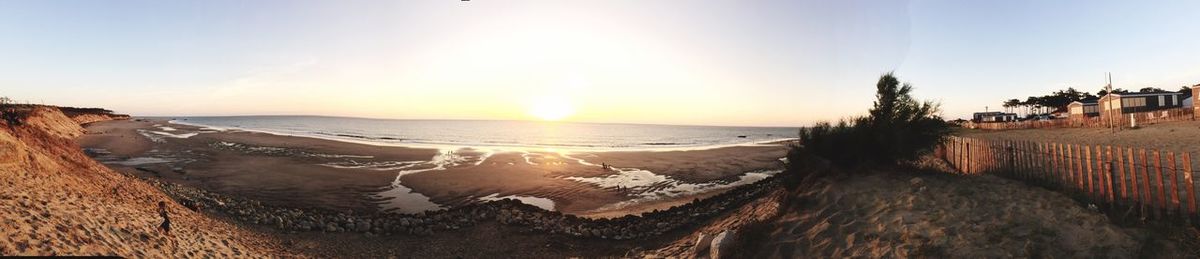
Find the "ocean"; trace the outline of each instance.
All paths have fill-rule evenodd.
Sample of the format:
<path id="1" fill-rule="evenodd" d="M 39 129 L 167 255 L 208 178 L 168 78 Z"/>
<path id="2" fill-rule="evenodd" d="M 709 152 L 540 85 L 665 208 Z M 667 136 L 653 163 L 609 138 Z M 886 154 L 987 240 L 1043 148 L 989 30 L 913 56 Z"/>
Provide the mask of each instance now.
<path id="1" fill-rule="evenodd" d="M 170 117 L 171 122 L 221 129 L 237 129 L 383 145 L 426 147 L 485 147 L 508 148 L 543 148 L 567 150 L 606 151 L 633 150 L 675 150 L 767 142 L 795 138 L 799 128 L 777 127 L 745 127 L 699 126 L 555 122 L 481 120 L 408 120 L 313 116 L 229 116 L 225 117 Z"/>

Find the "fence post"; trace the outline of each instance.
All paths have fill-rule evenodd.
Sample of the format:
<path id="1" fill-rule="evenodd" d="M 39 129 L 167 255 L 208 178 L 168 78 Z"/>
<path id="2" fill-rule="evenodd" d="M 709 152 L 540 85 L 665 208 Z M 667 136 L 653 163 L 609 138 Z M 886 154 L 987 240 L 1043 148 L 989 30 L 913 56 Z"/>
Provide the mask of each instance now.
<path id="1" fill-rule="evenodd" d="M 1151 180 L 1149 171 L 1151 166 L 1147 157 L 1145 148 L 1141 148 L 1139 151 L 1139 155 L 1140 159 L 1143 163 L 1141 167 L 1142 167 L 1143 192 L 1145 193 L 1145 198 L 1143 201 L 1143 207 L 1147 207 L 1152 208 L 1154 202 L 1154 198 L 1152 195 Z M 1150 211 L 1147 210 L 1143 213 L 1149 216 Z"/>
<path id="2" fill-rule="evenodd" d="M 947 138 L 950 146 L 947 160 L 950 164 L 953 169 L 959 170 L 957 162 L 957 137 L 953 136 Z"/>
<path id="3" fill-rule="evenodd" d="M 964 151 L 965 143 L 962 138 L 956 138 L 956 167 L 959 171 L 960 175 L 965 168 L 963 163 L 964 159 Z"/>
<path id="4" fill-rule="evenodd" d="M 1024 171 L 1032 178 L 1036 179 L 1040 183 L 1042 178 L 1036 169 L 1035 165 L 1036 158 L 1035 153 L 1038 147 L 1037 143 L 1030 141 L 1024 141 L 1023 158 L 1024 164 L 1023 162 Z"/>
<path id="5" fill-rule="evenodd" d="M 986 174 L 991 173 L 993 166 L 992 162 L 993 158 L 992 149 L 994 148 L 991 140 L 981 139 L 981 149 L 983 165 L 981 169 L 979 174 Z"/>
<path id="6" fill-rule="evenodd" d="M 1027 142 L 1028 148 L 1026 155 L 1027 159 L 1027 167 L 1030 173 L 1042 184 L 1044 180 L 1044 172 L 1042 172 L 1040 167 L 1041 157 L 1039 154 L 1041 151 L 1041 147 L 1042 143 L 1033 142 L 1033 141 Z"/>
<path id="7" fill-rule="evenodd" d="M 1168 151 L 1168 155 L 1167 160 L 1168 164 L 1166 168 L 1167 173 L 1165 178 L 1169 179 L 1169 186 L 1166 186 L 1171 199 L 1171 206 L 1169 210 L 1172 215 L 1180 215 L 1178 214 L 1184 210 L 1180 207 L 1179 192 L 1179 183 L 1178 176 L 1176 173 L 1176 164 L 1175 153 L 1172 151 Z"/>
<path id="8" fill-rule="evenodd" d="M 1033 179 L 1040 184 L 1041 176 L 1037 171 L 1035 165 L 1036 157 L 1034 153 L 1037 149 L 1037 143 L 1030 141 L 1023 141 L 1022 156 L 1022 162 L 1023 171 Z"/>
<path id="9" fill-rule="evenodd" d="M 980 175 L 987 173 L 989 169 L 990 165 L 989 160 L 989 147 L 990 149 L 989 141 L 984 139 L 978 139 L 979 145 L 979 159 L 981 163 L 979 169 L 975 174 Z"/>
<path id="10" fill-rule="evenodd" d="M 1022 157 L 1021 150 L 1023 146 L 1024 141 L 1012 140 L 1010 143 L 1010 152 L 1009 158 L 1010 170 L 1014 175 L 1018 174 L 1027 181 L 1031 178 L 1027 177 L 1025 170 L 1022 168 L 1024 160 Z"/>
<path id="11" fill-rule="evenodd" d="M 1161 218 L 1164 211 L 1167 208 L 1166 203 L 1166 195 L 1164 185 L 1164 177 L 1162 169 L 1160 151 L 1155 149 L 1153 153 L 1154 159 L 1155 165 L 1154 165 L 1157 182 L 1156 184 L 1157 196 L 1157 203 L 1158 207 L 1156 210 L 1156 214 Z"/>
<path id="12" fill-rule="evenodd" d="M 1130 205 L 1136 206 L 1140 205 L 1143 201 L 1141 196 L 1141 192 L 1139 192 L 1138 171 L 1136 165 L 1136 159 L 1135 154 L 1132 148 L 1126 148 L 1126 152 L 1128 156 L 1128 160 L 1129 176 L 1130 181 L 1129 185 L 1131 190 L 1130 196 L 1133 200 L 1134 204 Z"/>
<path id="13" fill-rule="evenodd" d="M 1074 146 L 1067 143 L 1064 147 L 1066 151 L 1064 159 L 1066 172 L 1065 173 L 1069 176 L 1068 182 L 1069 180 L 1068 186 L 1073 189 L 1077 186 L 1076 183 L 1075 162 L 1073 149 Z"/>
<path id="14" fill-rule="evenodd" d="M 984 140 L 987 142 L 988 150 L 987 148 L 989 165 L 987 174 L 994 174 L 1001 175 L 1004 173 L 1000 169 L 1001 165 L 1000 160 L 1004 148 L 1003 141 L 989 140 Z"/>
<path id="15" fill-rule="evenodd" d="M 977 174 L 982 166 L 982 142 L 978 139 L 971 139 L 971 154 L 968 160 L 970 164 L 970 170 L 971 174 Z"/>
<path id="16" fill-rule="evenodd" d="M 1072 175 L 1073 173 L 1071 168 L 1070 149 L 1068 145 L 1058 144 L 1058 159 L 1059 164 L 1058 168 L 1059 174 L 1063 181 L 1060 187 L 1064 189 L 1070 189 L 1070 187 L 1073 183 L 1074 179 Z"/>
<path id="17" fill-rule="evenodd" d="M 1110 204 L 1115 204 L 1115 200 L 1114 187 L 1113 180 L 1115 172 L 1113 167 L 1113 163 L 1112 159 L 1113 157 L 1112 146 L 1105 146 L 1104 175 L 1104 183 L 1105 193 Z"/>
<path id="18" fill-rule="evenodd" d="M 1083 167 L 1084 163 L 1083 156 L 1083 146 L 1079 145 L 1075 145 L 1076 153 L 1076 158 L 1075 160 L 1076 164 L 1077 182 L 1077 186 L 1078 190 L 1082 191 L 1087 195 L 1084 184 L 1084 172 Z"/>
<path id="19" fill-rule="evenodd" d="M 964 168 L 962 163 L 963 159 L 963 146 L 964 144 L 961 137 L 955 137 L 955 158 L 954 156 L 955 162 L 955 167 L 959 172 L 961 174 Z"/>
<path id="20" fill-rule="evenodd" d="M 1124 203 L 1128 202 L 1128 193 L 1126 183 L 1126 179 L 1124 158 L 1123 153 L 1120 147 L 1117 147 L 1116 158 L 1116 164 L 1114 164 L 1116 168 L 1117 174 L 1116 180 L 1117 180 L 1120 190 L 1119 203 Z"/>
<path id="21" fill-rule="evenodd" d="M 1091 146 L 1085 146 L 1086 151 L 1085 160 L 1087 163 L 1086 177 L 1085 177 L 1087 192 L 1090 198 L 1092 198 L 1095 203 L 1099 203 L 1099 197 L 1103 194 L 1096 188 L 1098 185 L 1096 179 L 1099 172 L 1100 168 L 1096 168 L 1093 172 L 1093 166 L 1100 158 L 1098 153 L 1099 149 L 1097 145 L 1094 151 Z M 1094 160 L 1092 154 L 1096 154 L 1096 158 Z"/>
<path id="22" fill-rule="evenodd" d="M 1061 151 L 1061 147 L 1058 143 L 1054 143 L 1049 147 L 1050 155 L 1050 171 L 1056 183 L 1057 187 L 1061 187 L 1063 180 L 1060 167 L 1061 163 L 1059 161 L 1062 153 Z"/>
<path id="23" fill-rule="evenodd" d="M 1052 174 L 1050 170 L 1050 160 L 1048 155 L 1051 155 L 1050 149 L 1048 143 L 1039 143 L 1039 151 L 1037 155 L 1039 164 L 1039 170 L 1043 176 L 1046 180 L 1052 179 Z"/>
<path id="24" fill-rule="evenodd" d="M 1070 150 L 1065 148 L 1063 144 L 1059 143 L 1056 146 L 1056 154 L 1055 159 L 1057 164 L 1055 169 L 1060 182 L 1059 187 L 1064 189 L 1068 189 L 1068 185 L 1071 183 L 1072 179 L 1069 175 L 1069 161 L 1067 153 Z"/>
<path id="25" fill-rule="evenodd" d="M 962 170 L 962 174 L 971 174 L 971 167 L 972 169 L 971 160 L 971 155 L 974 155 L 974 150 L 970 144 L 974 144 L 972 139 L 963 139 L 966 140 L 966 153 L 964 153 L 965 157 L 962 160 L 962 167 L 966 167 L 966 170 Z"/>
<path id="26" fill-rule="evenodd" d="M 1192 178 L 1191 164 L 1190 159 L 1190 154 L 1185 152 L 1182 155 L 1184 186 L 1185 186 L 1186 194 L 1185 195 L 1187 200 L 1188 206 L 1188 211 L 1189 219 L 1194 219 L 1197 212 L 1196 203 L 1196 199 L 1194 187 L 1194 182 Z"/>
<path id="27" fill-rule="evenodd" d="M 1008 150 L 1006 150 L 1008 154 L 1008 158 L 1006 160 L 1008 167 L 1009 176 L 1015 178 L 1024 178 L 1022 177 L 1015 177 L 1018 171 L 1017 168 L 1017 160 L 1018 156 L 1016 154 L 1017 150 L 1015 146 L 1017 142 L 1009 140 L 1011 141 L 1007 141 L 1008 145 L 1006 145 Z"/>
<path id="28" fill-rule="evenodd" d="M 1001 169 L 998 171 L 1000 163 L 998 162 L 1000 153 L 1002 153 L 1003 145 L 1003 141 L 985 140 L 987 144 L 988 163 L 989 163 L 988 169 L 986 173 L 993 174 L 1002 175 Z"/>
<path id="29" fill-rule="evenodd" d="M 984 171 L 983 173 L 988 174 L 995 173 L 996 165 L 996 154 L 995 150 L 997 147 L 995 141 L 984 139 L 983 142 L 984 152 L 985 166 L 983 167 Z"/>
<path id="30" fill-rule="evenodd" d="M 977 149 L 978 155 L 979 166 L 977 170 L 974 170 L 976 175 L 982 174 L 986 172 L 989 166 L 987 162 L 988 158 L 987 150 L 988 146 L 986 140 L 982 139 L 976 139 L 978 145 Z"/>

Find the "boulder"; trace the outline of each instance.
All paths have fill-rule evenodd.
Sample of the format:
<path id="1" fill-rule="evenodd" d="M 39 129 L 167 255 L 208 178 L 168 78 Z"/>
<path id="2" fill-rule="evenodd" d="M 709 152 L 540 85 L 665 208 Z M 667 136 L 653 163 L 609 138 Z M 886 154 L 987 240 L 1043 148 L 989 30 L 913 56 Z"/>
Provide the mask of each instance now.
<path id="1" fill-rule="evenodd" d="M 728 230 L 714 236 L 710 244 L 709 251 L 709 258 L 715 259 L 732 258 L 732 257 L 729 253 L 730 246 L 732 245 L 735 237 L 735 232 L 731 230 Z"/>

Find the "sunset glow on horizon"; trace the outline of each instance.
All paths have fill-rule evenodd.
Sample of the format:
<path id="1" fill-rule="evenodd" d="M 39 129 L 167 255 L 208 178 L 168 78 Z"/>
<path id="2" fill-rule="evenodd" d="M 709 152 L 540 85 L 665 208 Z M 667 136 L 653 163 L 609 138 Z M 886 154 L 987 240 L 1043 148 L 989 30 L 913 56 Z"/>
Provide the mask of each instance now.
<path id="1" fill-rule="evenodd" d="M 575 112 L 574 108 L 567 98 L 559 96 L 544 96 L 531 101 L 529 109 L 529 114 L 542 120 L 551 121 L 557 121 L 566 118 Z"/>

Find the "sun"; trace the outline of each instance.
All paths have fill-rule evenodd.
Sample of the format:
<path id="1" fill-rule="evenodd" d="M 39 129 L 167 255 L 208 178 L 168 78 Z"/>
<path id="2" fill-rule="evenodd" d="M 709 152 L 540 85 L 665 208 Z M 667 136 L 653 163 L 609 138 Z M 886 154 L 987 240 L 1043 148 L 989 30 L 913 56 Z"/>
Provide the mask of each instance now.
<path id="1" fill-rule="evenodd" d="M 559 96 L 542 96 L 531 101 L 528 112 L 531 116 L 548 121 L 556 121 L 561 120 L 573 114 L 575 110 L 567 98 Z"/>

